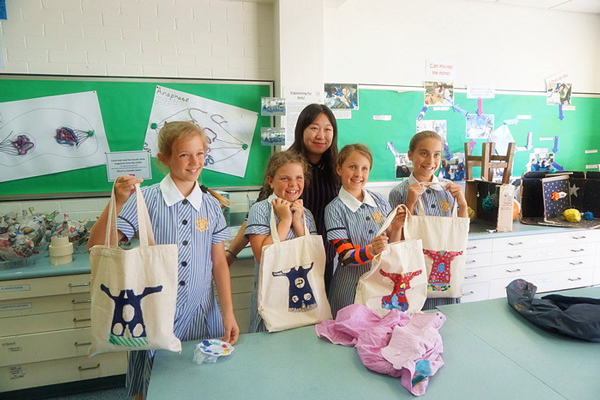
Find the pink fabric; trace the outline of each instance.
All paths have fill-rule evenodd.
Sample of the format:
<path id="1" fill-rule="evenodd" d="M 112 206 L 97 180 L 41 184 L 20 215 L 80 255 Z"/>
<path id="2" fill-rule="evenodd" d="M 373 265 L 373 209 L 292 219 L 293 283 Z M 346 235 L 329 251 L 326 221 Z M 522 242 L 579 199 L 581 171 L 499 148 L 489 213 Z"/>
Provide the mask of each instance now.
<path id="1" fill-rule="evenodd" d="M 442 358 L 443 344 L 438 330 L 447 319 L 442 313 L 416 313 L 411 317 L 396 309 L 392 310 L 382 318 L 365 306 L 358 304 L 352 304 L 340 310 L 335 320 L 323 321 L 315 327 L 317 335 L 336 344 L 355 347 L 363 364 L 372 371 L 401 378 L 401 385 L 417 397 L 425 393 L 429 380 L 444 363 Z"/>

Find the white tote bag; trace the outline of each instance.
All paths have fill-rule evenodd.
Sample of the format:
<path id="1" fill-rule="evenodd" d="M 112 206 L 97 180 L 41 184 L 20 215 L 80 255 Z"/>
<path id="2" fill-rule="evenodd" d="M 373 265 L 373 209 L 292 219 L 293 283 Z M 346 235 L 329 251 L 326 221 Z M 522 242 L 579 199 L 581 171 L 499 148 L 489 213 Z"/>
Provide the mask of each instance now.
<path id="1" fill-rule="evenodd" d="M 386 314 L 393 309 L 398 309 L 409 314 L 420 311 L 425 302 L 427 294 L 427 277 L 421 241 L 411 239 L 405 229 L 404 236 L 405 240 L 388 244 L 385 250 L 373 258 L 370 270 L 361 276 L 358 283 L 355 298 L 355 303 L 362 304 L 368 307 L 381 316 Z M 395 210 L 392 210 L 376 236 L 382 234 L 390 225 L 396 214 Z M 400 205 L 406 209 L 407 217 L 409 213 L 405 206 Z"/>
<path id="2" fill-rule="evenodd" d="M 422 240 L 424 260 L 427 268 L 428 283 L 427 298 L 457 298 L 462 297 L 462 286 L 465 274 L 466 262 L 466 251 L 470 220 L 466 217 L 457 217 L 457 204 L 455 200 L 451 217 L 443 216 L 407 215 L 404 231 L 413 238 Z M 417 204 L 420 210 L 426 210 L 420 198 Z"/>
<path id="3" fill-rule="evenodd" d="M 127 250 L 118 248 L 114 189 L 109 204 L 105 243 L 90 248 L 91 276 L 91 326 L 92 342 L 89 352 L 90 356 L 105 352 L 113 352 L 135 350 L 164 349 L 177 352 L 181 352 L 181 343 L 173 333 L 173 329 L 177 290 L 178 261 L 178 250 L 176 244 L 156 245 L 148 212 L 138 183 L 136 187 L 136 197 L 139 227 L 140 246 Z"/>
<path id="4" fill-rule="evenodd" d="M 281 242 L 277 232 L 276 217 L 272 206 L 270 224 L 272 238 L 274 243 L 263 247 L 258 277 L 257 297 L 258 311 L 263 320 L 268 331 L 273 332 L 314 324 L 332 318 L 330 307 L 326 296 L 324 278 L 326 257 L 321 235 L 311 235 L 304 220 L 305 235 Z"/>

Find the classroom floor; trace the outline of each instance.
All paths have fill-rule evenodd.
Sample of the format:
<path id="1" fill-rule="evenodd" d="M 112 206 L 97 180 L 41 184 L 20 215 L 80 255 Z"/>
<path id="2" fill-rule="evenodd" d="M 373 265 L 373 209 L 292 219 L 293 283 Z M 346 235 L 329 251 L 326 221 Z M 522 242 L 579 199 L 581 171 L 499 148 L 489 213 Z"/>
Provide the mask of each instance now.
<path id="1" fill-rule="evenodd" d="M 54 400 L 123 400 L 128 399 L 127 394 L 127 389 L 123 387 L 124 388 L 117 388 L 100 390 L 96 391 L 77 394 L 65 396 L 53 397 L 48 398 Z"/>

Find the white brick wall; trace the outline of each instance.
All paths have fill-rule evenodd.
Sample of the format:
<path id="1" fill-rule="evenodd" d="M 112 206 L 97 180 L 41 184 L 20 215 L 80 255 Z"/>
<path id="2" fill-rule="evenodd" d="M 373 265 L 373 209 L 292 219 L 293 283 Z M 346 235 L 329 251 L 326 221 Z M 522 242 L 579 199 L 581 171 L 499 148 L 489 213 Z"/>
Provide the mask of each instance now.
<path id="1" fill-rule="evenodd" d="M 24 73 L 105 76 L 210 78 L 229 79 L 274 79 L 274 23 L 273 4 L 259 4 L 216 0 L 25 0 L 6 2 L 8 19 L 0 22 L 0 29 L 5 49 L 5 68 L 0 68 L 0 73 Z M 37 213 L 58 211 L 78 220 L 95 219 L 107 203 L 107 198 L 54 200 L 29 202 L 0 202 L 0 216 L 12 211 L 20 213 L 32 206 Z M 241 193 L 232 195 L 232 212 L 247 212 L 248 198 L 256 199 L 256 194 Z"/>

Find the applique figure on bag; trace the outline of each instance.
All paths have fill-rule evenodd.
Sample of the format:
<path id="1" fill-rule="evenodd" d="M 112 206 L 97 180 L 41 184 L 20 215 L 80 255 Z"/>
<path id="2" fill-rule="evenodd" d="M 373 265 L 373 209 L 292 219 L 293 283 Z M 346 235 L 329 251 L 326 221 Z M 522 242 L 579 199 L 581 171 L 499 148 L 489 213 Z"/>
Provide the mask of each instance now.
<path id="1" fill-rule="evenodd" d="M 458 256 L 463 254 L 463 251 L 444 251 L 446 250 L 435 251 L 423 249 L 423 253 L 432 259 L 432 266 L 428 281 L 428 290 L 435 291 L 446 291 L 450 289 L 451 269 L 451 261 Z"/>
<path id="2" fill-rule="evenodd" d="M 109 339 L 109 343 L 119 346 L 130 347 L 138 347 L 147 345 L 148 343 L 145 324 L 143 318 L 143 314 L 141 306 L 141 300 L 148 295 L 162 291 L 164 286 L 146 287 L 142 294 L 136 295 L 132 289 L 121 290 L 118 296 L 114 296 L 110 293 L 110 289 L 101 283 L 100 288 L 104 292 L 115 302 L 115 306 Z"/>
<path id="3" fill-rule="evenodd" d="M 287 277 L 289 281 L 289 300 L 288 311 L 293 312 L 303 312 L 311 310 L 317 307 L 317 305 L 307 276 L 309 272 L 313 267 L 313 262 L 310 267 L 306 269 L 301 266 L 297 269 L 292 267 L 287 273 L 280 271 L 272 272 L 273 277 L 283 276 Z"/>
<path id="4" fill-rule="evenodd" d="M 388 273 L 380 269 L 380 274 L 392 280 L 394 285 L 391 295 L 383 296 L 381 300 L 381 307 L 388 310 L 397 309 L 405 312 L 409 306 L 408 300 L 406 296 L 406 291 L 411 288 L 410 281 L 415 277 L 421 274 L 422 270 L 411 272 L 406 274 L 398 273 Z"/>

